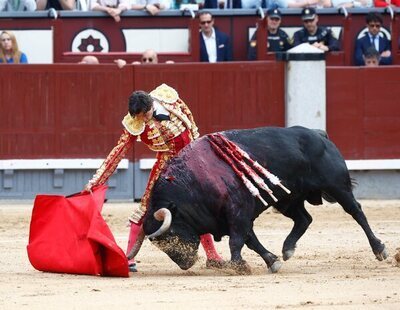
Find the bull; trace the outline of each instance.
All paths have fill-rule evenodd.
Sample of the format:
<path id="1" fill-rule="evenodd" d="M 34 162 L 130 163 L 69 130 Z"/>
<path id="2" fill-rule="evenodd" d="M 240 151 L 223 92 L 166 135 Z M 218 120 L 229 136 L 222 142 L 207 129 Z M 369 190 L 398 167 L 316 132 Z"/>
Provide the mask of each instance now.
<path id="1" fill-rule="evenodd" d="M 322 205 L 322 198 L 330 202 L 338 202 L 342 207 L 362 228 L 377 259 L 381 261 L 387 258 L 385 246 L 374 234 L 360 205 L 356 200 L 352 191 L 352 182 L 344 160 L 338 149 L 328 138 L 324 132 L 298 126 L 289 128 L 271 127 L 220 132 L 223 136 L 233 142 L 260 164 L 279 177 L 291 193 L 289 194 L 265 178 L 264 180 L 273 191 L 277 201 L 265 192 L 260 194 L 267 205 L 253 196 L 234 172 L 231 166 L 221 159 L 213 149 L 206 135 L 186 147 L 168 163 L 154 186 L 147 214 L 143 223 L 143 230 L 153 243 L 168 255 L 181 269 L 186 270 L 193 266 L 196 261 L 200 234 L 212 233 L 216 241 L 220 241 L 223 236 L 228 235 L 231 255 L 230 265 L 239 273 L 249 273 L 249 267 L 240 254 L 244 244 L 263 258 L 270 272 L 277 272 L 281 266 L 280 258 L 263 247 L 253 229 L 253 222 L 263 211 L 272 206 L 285 216 L 293 220 L 294 226 L 283 243 L 282 254 L 284 262 L 293 256 L 297 242 L 312 222 L 312 218 L 305 208 L 305 200 L 314 205 Z M 136 246 L 130 257 L 135 256 Z"/>

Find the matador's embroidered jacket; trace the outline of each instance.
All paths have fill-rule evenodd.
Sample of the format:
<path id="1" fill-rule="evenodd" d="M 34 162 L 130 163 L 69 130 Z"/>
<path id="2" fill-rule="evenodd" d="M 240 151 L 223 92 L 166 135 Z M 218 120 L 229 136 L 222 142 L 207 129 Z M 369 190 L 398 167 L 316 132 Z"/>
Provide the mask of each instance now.
<path id="1" fill-rule="evenodd" d="M 141 207 L 142 211 L 137 217 L 133 216 L 132 220 L 137 221 L 143 216 L 147 206 L 147 201 L 152 188 L 167 160 L 176 155 L 181 149 L 199 136 L 198 129 L 195 123 L 191 112 L 187 106 L 179 97 L 177 92 L 166 84 L 162 84 L 150 93 L 151 97 L 158 100 L 154 102 L 155 113 L 153 118 L 146 122 L 141 118 L 137 116 L 133 117 L 128 113 L 122 121 L 124 130 L 117 143 L 101 166 L 89 182 L 90 185 L 94 186 L 104 184 L 115 170 L 121 160 L 125 155 L 135 141 L 141 141 L 147 145 L 150 149 L 157 152 L 157 160 L 151 172 L 148 184 L 142 200 Z M 158 118 L 156 114 L 158 112 L 165 117 Z"/>

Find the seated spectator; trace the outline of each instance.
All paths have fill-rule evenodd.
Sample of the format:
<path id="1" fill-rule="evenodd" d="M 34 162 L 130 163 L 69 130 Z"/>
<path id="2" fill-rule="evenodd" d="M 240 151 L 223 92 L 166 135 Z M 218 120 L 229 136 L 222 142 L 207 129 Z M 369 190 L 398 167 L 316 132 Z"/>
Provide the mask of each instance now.
<path id="1" fill-rule="evenodd" d="M 120 22 L 121 18 L 120 16 L 122 12 L 126 11 L 130 8 L 130 4 L 129 0 L 90 0 L 90 9 L 94 11 L 101 11 L 105 12 L 111 16 L 115 21 L 116 22 Z"/>
<path id="2" fill-rule="evenodd" d="M 270 0 L 270 5 L 274 5 L 279 8 L 307 8 L 311 7 L 316 8 L 317 6 L 320 7 L 327 8 L 332 7 L 332 5 L 331 0 Z"/>
<path id="3" fill-rule="evenodd" d="M 135 61 L 131 63 L 136 65 L 141 64 L 158 64 L 158 56 L 155 50 L 151 49 L 146 49 L 141 56 L 141 61 Z M 127 63 L 125 60 L 121 59 L 116 59 L 118 60 L 114 60 L 114 61 L 117 65 L 120 68 L 124 67 Z M 164 63 L 168 63 L 170 64 L 175 62 L 170 60 L 169 60 Z"/>
<path id="4" fill-rule="evenodd" d="M 170 9 L 172 5 L 171 0 L 133 0 L 133 2 L 130 8 L 130 9 L 135 10 L 144 10 L 146 11 L 153 16 L 157 14 L 162 10 L 166 10 Z"/>
<path id="5" fill-rule="evenodd" d="M 79 63 L 80 64 L 99 64 L 99 61 L 97 57 L 92 55 L 87 55 L 86 57 L 85 55 Z"/>
<path id="6" fill-rule="evenodd" d="M 369 8 L 373 7 L 373 1 L 371 0 L 331 0 L 332 2 L 332 6 L 335 7 L 340 8 L 338 7 L 353 8 Z"/>
<path id="7" fill-rule="evenodd" d="M 232 52 L 229 37 L 225 34 L 221 32 L 214 28 L 214 19 L 212 15 L 209 11 L 201 11 L 199 14 L 199 18 L 201 30 L 200 36 L 200 61 L 204 62 L 208 62 L 215 63 L 213 62 L 232 61 Z"/>
<path id="8" fill-rule="evenodd" d="M 53 8 L 58 11 L 61 10 L 74 10 L 76 7 L 76 0 L 37 0 L 36 2 L 37 6 L 37 10 L 48 10 L 51 8 Z"/>
<path id="9" fill-rule="evenodd" d="M 308 43 L 326 52 L 331 51 L 335 51 L 339 50 L 339 42 L 334 36 L 331 29 L 328 27 L 322 27 L 318 26 L 318 16 L 314 8 L 306 8 L 302 10 L 301 16 L 303 21 L 303 28 L 299 30 L 294 33 L 294 46 L 304 43 Z"/>
<path id="10" fill-rule="evenodd" d="M 10 12 L 21 11 L 35 11 L 37 7 L 36 2 L 35 0 L 21 0 L 17 1 L 11 0 L 0 0 L 0 11 L 6 11 Z"/>
<path id="11" fill-rule="evenodd" d="M 267 12 L 267 30 L 268 32 L 267 51 L 274 52 L 284 52 L 292 47 L 292 41 L 287 34 L 287 33 L 280 28 L 281 20 L 281 13 L 279 9 L 268 9 Z M 257 60 L 257 29 L 251 39 L 248 54 L 248 60 Z"/>
<path id="12" fill-rule="evenodd" d="M 400 0 L 374 0 L 374 6 L 377 7 L 386 7 L 390 6 L 395 7 L 400 7 Z"/>
<path id="13" fill-rule="evenodd" d="M 383 21 L 382 17 L 379 13 L 371 12 L 366 15 L 366 25 L 368 29 L 365 33 L 361 38 L 357 39 L 355 46 L 355 65 L 360 66 L 365 65 L 364 58 L 365 53 L 368 48 L 372 46 L 379 52 L 380 56 L 380 65 L 388 65 L 392 64 L 391 43 L 384 33 L 380 31 L 382 26 Z"/>
<path id="14" fill-rule="evenodd" d="M 8 31 L 2 31 L 0 35 L 0 63 L 16 64 L 21 63 L 28 63 L 27 56 L 23 52 L 19 51 L 18 44 L 15 36 L 12 32 Z"/>
<path id="15" fill-rule="evenodd" d="M 373 47 L 372 46 L 368 48 L 363 56 L 365 65 L 367 67 L 375 67 L 379 66 L 380 56 L 379 52 Z"/>

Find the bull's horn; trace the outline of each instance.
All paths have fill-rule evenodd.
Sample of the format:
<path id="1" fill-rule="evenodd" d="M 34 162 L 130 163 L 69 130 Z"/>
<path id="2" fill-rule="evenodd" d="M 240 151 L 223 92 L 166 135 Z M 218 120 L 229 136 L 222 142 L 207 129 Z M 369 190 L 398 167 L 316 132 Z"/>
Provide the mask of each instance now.
<path id="1" fill-rule="evenodd" d="M 142 225 L 141 227 L 138 236 L 136 240 L 135 244 L 127 255 L 127 259 L 130 260 L 136 256 L 140 249 L 144 240 L 145 236 L 145 235 Z"/>
<path id="2" fill-rule="evenodd" d="M 172 216 L 170 210 L 166 208 L 162 208 L 160 209 L 154 213 L 154 218 L 159 221 L 163 221 L 163 222 L 160 228 L 155 232 L 148 236 L 149 239 L 157 237 L 161 235 L 167 231 L 170 227 L 172 220 Z"/>

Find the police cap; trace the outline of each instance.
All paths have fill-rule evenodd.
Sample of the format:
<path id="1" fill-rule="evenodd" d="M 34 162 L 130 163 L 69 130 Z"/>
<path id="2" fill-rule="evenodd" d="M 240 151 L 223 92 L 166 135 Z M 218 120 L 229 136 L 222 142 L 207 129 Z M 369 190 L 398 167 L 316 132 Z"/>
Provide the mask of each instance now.
<path id="1" fill-rule="evenodd" d="M 303 21 L 306 20 L 311 20 L 315 19 L 316 15 L 316 12 L 315 8 L 309 7 L 303 9 L 301 15 Z"/>
<path id="2" fill-rule="evenodd" d="M 267 16 L 271 18 L 277 18 L 281 19 L 281 12 L 280 10 L 275 8 L 276 9 L 268 9 L 267 12 Z"/>

